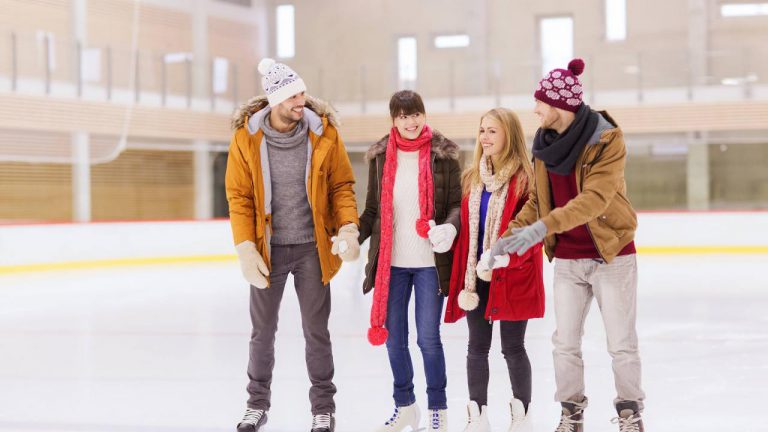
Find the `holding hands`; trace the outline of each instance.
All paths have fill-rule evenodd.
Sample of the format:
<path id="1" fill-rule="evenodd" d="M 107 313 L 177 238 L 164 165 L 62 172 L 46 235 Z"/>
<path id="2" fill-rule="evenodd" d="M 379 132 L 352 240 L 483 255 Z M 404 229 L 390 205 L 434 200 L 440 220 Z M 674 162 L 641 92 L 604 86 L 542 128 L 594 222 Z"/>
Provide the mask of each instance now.
<path id="1" fill-rule="evenodd" d="M 350 223 L 343 226 L 339 229 L 338 235 L 331 238 L 333 245 L 332 243 L 331 253 L 340 257 L 343 261 L 347 262 L 356 260 L 359 256 L 359 241 L 358 243 L 359 232 L 357 227 L 354 223 Z"/>
<path id="2" fill-rule="evenodd" d="M 494 245 L 492 249 L 492 253 L 491 264 L 494 256 L 503 254 L 516 253 L 521 256 L 530 248 L 544 239 L 547 233 L 547 229 L 545 224 L 539 220 L 531 225 L 519 228 L 513 228 L 510 236 L 500 238 Z"/>

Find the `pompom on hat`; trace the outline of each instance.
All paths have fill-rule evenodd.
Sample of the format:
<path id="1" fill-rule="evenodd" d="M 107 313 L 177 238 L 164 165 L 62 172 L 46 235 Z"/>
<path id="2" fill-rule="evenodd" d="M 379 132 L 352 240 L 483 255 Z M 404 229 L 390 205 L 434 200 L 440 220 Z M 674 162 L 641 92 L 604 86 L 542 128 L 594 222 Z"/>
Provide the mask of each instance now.
<path id="1" fill-rule="evenodd" d="M 278 105 L 287 99 L 306 90 L 306 86 L 304 82 L 297 73 L 285 64 L 276 62 L 273 58 L 265 58 L 258 64 L 258 69 L 262 76 L 262 85 L 271 107 Z"/>
<path id="2" fill-rule="evenodd" d="M 583 60 L 579 58 L 575 58 L 569 62 L 567 69 L 562 69 L 556 68 L 549 72 L 543 79 L 539 81 L 534 97 L 539 100 L 552 106 L 575 113 L 582 104 L 583 88 L 578 76 L 584 71 L 585 65 Z"/>

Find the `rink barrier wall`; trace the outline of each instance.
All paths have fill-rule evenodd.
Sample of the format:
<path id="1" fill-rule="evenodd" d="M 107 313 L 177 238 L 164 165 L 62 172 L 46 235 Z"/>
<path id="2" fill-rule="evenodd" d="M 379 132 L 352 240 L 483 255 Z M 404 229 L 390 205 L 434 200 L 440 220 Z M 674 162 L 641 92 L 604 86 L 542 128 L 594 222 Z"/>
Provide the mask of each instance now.
<path id="1" fill-rule="evenodd" d="M 222 219 L 201 221 L 165 221 L 139 222 L 125 221 L 115 222 L 0 225 L 0 275 L 38 272 L 155 265 L 188 265 L 202 263 L 236 261 L 229 222 Z M 740 255 L 768 254 L 768 211 L 748 212 L 643 212 L 638 215 L 639 223 L 636 239 L 638 254 L 645 255 Z"/>

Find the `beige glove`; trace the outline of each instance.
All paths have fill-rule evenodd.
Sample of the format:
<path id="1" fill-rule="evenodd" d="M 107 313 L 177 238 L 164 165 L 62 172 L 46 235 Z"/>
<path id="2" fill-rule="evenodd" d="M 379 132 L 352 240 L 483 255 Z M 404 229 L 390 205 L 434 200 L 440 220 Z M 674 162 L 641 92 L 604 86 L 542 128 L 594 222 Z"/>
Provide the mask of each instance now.
<path id="1" fill-rule="evenodd" d="M 260 289 L 268 288 L 268 282 L 269 270 L 264 260 L 257 250 L 254 242 L 247 240 L 236 245 L 236 251 L 237 251 L 242 273 L 247 282 Z"/>
<path id="2" fill-rule="evenodd" d="M 332 237 L 333 244 L 331 250 L 332 254 L 337 255 L 344 261 L 347 262 L 356 260 L 359 256 L 359 241 L 358 243 L 359 232 L 357 227 L 354 223 L 349 223 L 340 228 L 337 236 Z"/>

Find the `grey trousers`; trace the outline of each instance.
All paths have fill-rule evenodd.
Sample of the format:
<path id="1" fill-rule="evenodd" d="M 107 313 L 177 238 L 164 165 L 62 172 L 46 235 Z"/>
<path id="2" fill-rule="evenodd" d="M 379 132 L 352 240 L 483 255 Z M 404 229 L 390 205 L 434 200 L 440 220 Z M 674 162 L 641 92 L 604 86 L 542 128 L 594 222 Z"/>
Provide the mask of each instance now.
<path id="1" fill-rule="evenodd" d="M 636 254 L 616 257 L 609 265 L 594 259 L 556 259 L 554 273 L 554 297 L 556 328 L 552 338 L 554 349 L 553 353 L 557 391 L 555 397 L 556 401 L 579 402 L 583 400 L 585 389 L 581 343 L 585 320 L 593 298 L 597 299 L 607 338 L 607 347 L 611 356 L 616 394 L 615 404 L 621 401 L 636 401 L 642 411 L 645 395 L 641 387 L 641 367 L 636 330 L 637 274 Z"/>
<path id="2" fill-rule="evenodd" d="M 296 245 L 272 245 L 271 255 L 272 269 L 270 276 L 270 286 L 264 290 L 251 286 L 250 297 L 250 312 L 252 324 L 252 331 L 249 353 L 248 376 L 250 381 L 247 387 L 249 395 L 247 406 L 251 408 L 269 410 L 270 404 L 272 375 L 275 362 L 275 334 L 277 330 L 278 314 L 287 276 L 292 272 L 299 305 L 305 342 L 305 358 L 311 385 L 309 396 L 313 414 L 335 413 L 334 397 L 336 388 L 332 381 L 334 374 L 334 367 L 328 323 L 331 307 L 331 299 L 329 285 L 322 283 L 321 270 L 315 242 Z"/>

